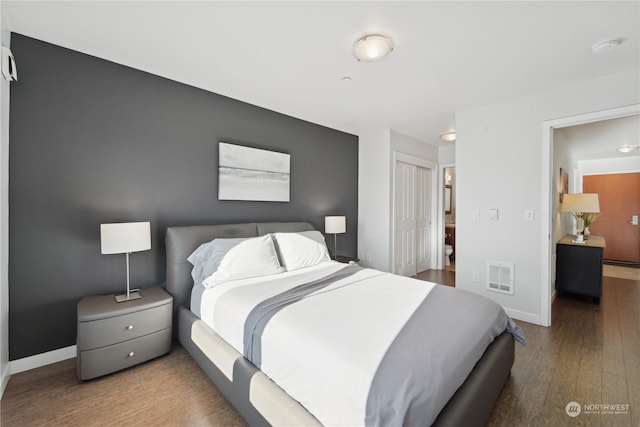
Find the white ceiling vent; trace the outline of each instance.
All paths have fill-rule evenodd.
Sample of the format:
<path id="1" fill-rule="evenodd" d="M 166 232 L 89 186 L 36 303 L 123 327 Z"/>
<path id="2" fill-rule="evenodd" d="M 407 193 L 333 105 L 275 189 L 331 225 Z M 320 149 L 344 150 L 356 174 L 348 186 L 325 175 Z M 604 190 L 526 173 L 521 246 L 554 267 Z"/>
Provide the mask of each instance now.
<path id="1" fill-rule="evenodd" d="M 514 264 L 500 261 L 487 261 L 487 289 L 489 290 L 514 295 Z"/>

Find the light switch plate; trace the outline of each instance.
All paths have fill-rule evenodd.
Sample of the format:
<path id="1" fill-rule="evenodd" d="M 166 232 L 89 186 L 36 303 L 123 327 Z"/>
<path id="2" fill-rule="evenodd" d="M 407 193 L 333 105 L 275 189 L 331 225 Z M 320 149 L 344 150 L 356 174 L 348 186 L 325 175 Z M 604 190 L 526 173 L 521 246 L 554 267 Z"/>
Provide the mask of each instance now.
<path id="1" fill-rule="evenodd" d="M 534 210 L 532 209 L 526 209 L 524 213 L 524 219 L 527 221 L 533 221 L 534 219 Z"/>
<path id="2" fill-rule="evenodd" d="M 479 220 L 480 216 L 480 212 L 479 209 L 475 208 L 473 209 L 472 210 L 472 219 L 475 220 Z"/>
<path id="3" fill-rule="evenodd" d="M 491 220 L 498 220 L 498 209 L 489 209 L 488 212 L 488 219 Z"/>

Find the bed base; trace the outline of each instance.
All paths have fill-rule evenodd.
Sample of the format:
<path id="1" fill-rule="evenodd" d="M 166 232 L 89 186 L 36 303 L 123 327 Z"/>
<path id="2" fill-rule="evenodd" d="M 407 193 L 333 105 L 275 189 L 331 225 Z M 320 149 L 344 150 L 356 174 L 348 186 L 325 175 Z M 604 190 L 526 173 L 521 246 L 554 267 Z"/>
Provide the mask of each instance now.
<path id="1" fill-rule="evenodd" d="M 274 232 L 295 232 L 315 229 L 311 224 L 300 222 L 283 223 L 257 223 L 205 226 L 171 227 L 167 230 L 166 240 L 167 258 L 167 291 L 173 295 L 176 309 L 174 320 L 179 341 L 218 388 L 251 426 L 287 425 L 321 425 L 303 406 L 289 396 L 239 353 L 225 342 L 187 308 L 193 283 L 190 275 L 191 265 L 185 260 L 200 244 L 219 237 L 252 237 Z M 514 339 L 508 332 L 503 332 L 489 346 L 461 387 L 457 391 L 440 413 L 433 425 L 438 427 L 471 426 L 484 426 L 511 370 L 514 360 Z M 212 359 L 219 360 L 222 354 L 226 359 L 225 366 L 218 366 Z"/>
<path id="2" fill-rule="evenodd" d="M 203 348 L 192 339 L 194 328 L 197 322 L 203 323 L 189 310 L 181 306 L 177 311 L 178 321 L 178 339 L 182 345 L 250 426 L 295 425 L 321 425 L 310 413 L 272 382 L 259 370 L 228 344 L 221 342 L 227 347 L 226 351 L 233 352 L 236 356 L 233 366 L 233 381 L 214 363 Z M 439 414 L 433 425 L 439 427 L 484 426 L 509 375 L 514 359 L 514 341 L 511 335 L 505 331 L 492 342 L 465 381 Z M 261 390 L 257 393 L 264 396 L 271 394 L 272 398 L 267 402 L 263 399 L 251 399 L 251 381 L 256 376 L 262 376 L 266 381 L 260 381 Z M 200 324 L 214 339 L 222 341 L 208 326 Z"/>

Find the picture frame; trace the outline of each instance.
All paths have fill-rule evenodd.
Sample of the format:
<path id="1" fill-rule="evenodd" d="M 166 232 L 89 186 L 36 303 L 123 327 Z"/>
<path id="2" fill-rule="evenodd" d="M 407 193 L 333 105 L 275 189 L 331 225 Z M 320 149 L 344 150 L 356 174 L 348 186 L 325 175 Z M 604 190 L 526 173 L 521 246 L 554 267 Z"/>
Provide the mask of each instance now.
<path id="1" fill-rule="evenodd" d="M 563 202 L 564 194 L 568 194 L 569 178 L 568 173 L 562 168 L 560 168 L 559 177 L 559 181 L 558 185 L 559 191 L 559 202 L 561 203 Z"/>
<path id="2" fill-rule="evenodd" d="M 452 185 L 445 185 L 444 199 L 445 213 L 446 214 L 451 214 L 452 212 Z"/>
<path id="3" fill-rule="evenodd" d="M 219 142 L 218 195 L 218 200 L 266 201 L 279 202 L 290 202 L 290 154 L 222 142 Z"/>

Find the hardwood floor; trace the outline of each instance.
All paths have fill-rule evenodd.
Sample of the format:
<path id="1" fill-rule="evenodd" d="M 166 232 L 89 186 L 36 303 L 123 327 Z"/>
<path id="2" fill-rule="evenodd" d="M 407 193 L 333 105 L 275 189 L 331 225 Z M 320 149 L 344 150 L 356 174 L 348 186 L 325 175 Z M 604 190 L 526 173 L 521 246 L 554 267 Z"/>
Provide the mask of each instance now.
<path id="1" fill-rule="evenodd" d="M 231 405 L 219 392 L 195 362 L 179 344 L 175 344 L 169 354 L 144 364 L 90 381 L 82 382 L 77 379 L 75 359 L 72 359 L 11 376 L 0 405 L 0 423 L 3 427 L 58 426 L 213 426 L 245 426 L 244 421 Z"/>
<path id="2" fill-rule="evenodd" d="M 527 346 L 516 345 L 516 359 L 510 376 L 489 419 L 489 426 L 640 426 L 640 281 L 605 276 L 602 303 L 594 306 L 588 298 L 556 299 L 553 306 L 553 327 L 546 328 L 518 321 L 526 334 Z M 74 359 L 12 376 L 0 405 L 1 426 L 89 426 L 100 425 L 241 426 L 244 422 L 185 351 L 177 343 L 169 355 L 131 369 L 83 383 L 76 380 Z M 629 409 L 620 414 L 596 413 L 597 405 L 629 405 Z M 575 418 L 568 417 L 564 409 L 571 401 L 579 402 L 582 412 Z M 444 281 L 452 279 L 448 273 L 439 273 Z"/>

